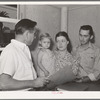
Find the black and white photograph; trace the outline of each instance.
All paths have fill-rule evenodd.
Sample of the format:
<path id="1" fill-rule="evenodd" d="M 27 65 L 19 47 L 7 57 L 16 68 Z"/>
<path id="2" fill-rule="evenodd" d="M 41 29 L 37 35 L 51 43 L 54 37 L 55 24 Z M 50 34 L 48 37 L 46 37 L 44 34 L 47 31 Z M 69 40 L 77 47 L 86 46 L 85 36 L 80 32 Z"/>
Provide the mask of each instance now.
<path id="1" fill-rule="evenodd" d="M 27 2 L 21 3 L 4 3 L 0 4 L 0 93 L 10 93 L 14 92 L 16 95 L 16 91 L 20 96 L 20 92 L 24 92 L 25 94 L 29 93 L 33 94 L 34 93 L 38 94 L 39 99 L 39 93 L 43 92 L 43 98 L 46 92 L 54 96 L 62 97 L 63 94 L 65 99 L 66 92 L 69 95 L 72 91 L 76 97 L 81 95 L 84 97 L 83 93 L 94 93 L 99 92 L 93 97 L 99 96 L 100 86 L 100 2 L 96 3 L 73 3 L 65 2 L 61 3 L 57 2 L 51 3 L 40 3 L 36 2 L 26 3 Z M 74 98 L 72 95 L 69 97 Z M 27 96 L 26 100 L 29 97 Z"/>

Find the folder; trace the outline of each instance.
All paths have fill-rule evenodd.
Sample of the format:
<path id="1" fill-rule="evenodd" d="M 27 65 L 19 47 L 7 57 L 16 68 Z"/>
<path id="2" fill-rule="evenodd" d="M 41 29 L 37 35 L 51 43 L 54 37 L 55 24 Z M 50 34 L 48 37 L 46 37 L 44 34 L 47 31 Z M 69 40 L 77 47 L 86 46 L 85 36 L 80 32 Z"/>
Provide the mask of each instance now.
<path id="1" fill-rule="evenodd" d="M 69 66 L 65 66 L 67 67 L 62 68 L 58 71 L 52 75 L 47 78 L 51 81 L 50 82 L 47 86 L 47 88 L 51 89 L 59 85 L 69 82 L 73 81 L 76 77 L 72 71 L 71 67 Z"/>

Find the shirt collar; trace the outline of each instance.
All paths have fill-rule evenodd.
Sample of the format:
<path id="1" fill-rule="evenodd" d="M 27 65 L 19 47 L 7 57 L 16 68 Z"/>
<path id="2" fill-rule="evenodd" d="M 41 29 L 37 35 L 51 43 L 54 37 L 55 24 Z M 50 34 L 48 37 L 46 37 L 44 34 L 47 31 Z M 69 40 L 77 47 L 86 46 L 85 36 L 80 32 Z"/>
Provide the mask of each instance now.
<path id="1" fill-rule="evenodd" d="M 89 44 L 88 48 L 93 48 L 93 45 L 90 41 Z"/>
<path id="2" fill-rule="evenodd" d="M 87 47 L 82 50 L 86 50 L 90 48 L 93 49 L 94 48 L 92 43 L 90 41 L 88 47 Z M 81 45 L 79 45 L 76 47 L 80 49 Z"/>
<path id="3" fill-rule="evenodd" d="M 17 47 L 21 48 L 23 51 L 27 45 L 26 44 L 14 39 L 12 39 L 11 42 L 12 43 L 15 45 L 17 45 Z"/>

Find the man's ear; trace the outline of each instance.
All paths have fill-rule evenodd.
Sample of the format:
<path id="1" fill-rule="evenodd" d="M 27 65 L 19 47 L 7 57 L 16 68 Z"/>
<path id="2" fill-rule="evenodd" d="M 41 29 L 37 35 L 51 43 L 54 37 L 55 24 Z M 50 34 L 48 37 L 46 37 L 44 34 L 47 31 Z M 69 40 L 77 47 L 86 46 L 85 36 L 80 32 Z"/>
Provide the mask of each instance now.
<path id="1" fill-rule="evenodd" d="M 29 34 L 27 30 L 22 34 L 24 35 L 24 39 L 27 40 L 28 38 L 28 36 Z"/>
<path id="2" fill-rule="evenodd" d="M 90 39 L 93 39 L 93 35 L 91 35 Z"/>

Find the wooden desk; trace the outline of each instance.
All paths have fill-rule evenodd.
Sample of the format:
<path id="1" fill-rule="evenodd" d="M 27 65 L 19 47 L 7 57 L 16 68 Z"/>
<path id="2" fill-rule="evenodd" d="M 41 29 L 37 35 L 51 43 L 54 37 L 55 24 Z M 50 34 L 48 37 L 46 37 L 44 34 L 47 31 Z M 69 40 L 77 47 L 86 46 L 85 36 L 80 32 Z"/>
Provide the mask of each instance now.
<path id="1" fill-rule="evenodd" d="M 100 91 L 100 81 L 96 81 L 98 82 L 92 82 L 82 83 L 78 83 L 74 82 L 66 83 L 62 85 L 57 86 L 56 89 L 59 91 Z"/>
<path id="2" fill-rule="evenodd" d="M 88 87 L 87 91 L 100 91 L 100 80 L 96 82 L 94 82 L 82 83 L 83 84 L 87 85 Z"/>

